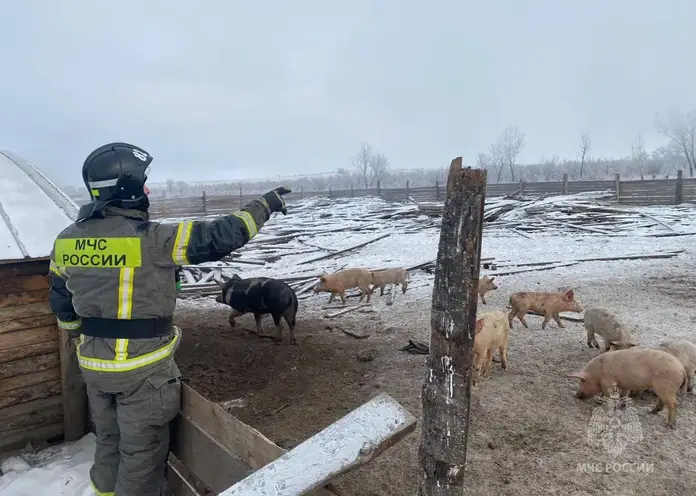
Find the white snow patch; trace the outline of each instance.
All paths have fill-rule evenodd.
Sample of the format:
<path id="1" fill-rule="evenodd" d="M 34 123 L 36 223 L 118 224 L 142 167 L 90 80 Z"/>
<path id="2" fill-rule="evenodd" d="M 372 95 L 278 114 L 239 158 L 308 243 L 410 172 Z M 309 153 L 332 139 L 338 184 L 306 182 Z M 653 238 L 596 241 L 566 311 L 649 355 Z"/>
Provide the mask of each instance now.
<path id="1" fill-rule="evenodd" d="M 9 458 L 3 461 L 0 465 L 2 472 L 0 479 L 0 496 L 94 496 L 89 477 L 89 470 L 93 462 L 95 446 L 95 436 L 90 433 L 74 443 L 66 443 L 48 448 L 35 454 L 26 454 Z"/>

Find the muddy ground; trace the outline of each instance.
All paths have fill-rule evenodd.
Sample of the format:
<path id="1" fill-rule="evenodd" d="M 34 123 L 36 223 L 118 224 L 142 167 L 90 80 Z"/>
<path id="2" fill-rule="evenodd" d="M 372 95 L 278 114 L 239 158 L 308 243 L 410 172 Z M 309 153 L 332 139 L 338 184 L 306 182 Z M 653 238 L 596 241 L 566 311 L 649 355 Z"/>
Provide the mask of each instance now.
<path id="1" fill-rule="evenodd" d="M 565 322 L 566 329 L 558 329 L 553 322 L 542 332 L 540 317 L 528 316 L 530 330 L 515 321 L 509 344 L 509 369 L 504 373 L 495 362 L 491 377 L 473 388 L 465 495 L 641 495 L 696 494 L 696 423 L 696 400 L 692 393 L 680 401 L 676 431 L 666 429 L 666 411 L 654 416 L 648 413 L 656 399 L 648 395 L 634 401 L 641 436 L 634 430 L 621 453 L 613 459 L 606 448 L 589 444 L 587 430 L 597 403 L 574 398 L 576 384 L 565 377 L 599 352 L 587 348 L 582 323 Z M 188 384 L 215 402 L 246 398 L 246 405 L 231 412 L 285 448 L 291 448 L 382 391 L 389 393 L 420 420 L 425 357 L 399 351 L 411 339 L 429 342 L 431 276 L 421 273 L 405 296 L 399 293 L 393 306 L 386 306 L 387 297 L 373 297 L 375 313 L 362 314 L 354 312 L 331 319 L 323 317 L 328 294 L 301 300 L 297 331 L 299 346 L 279 345 L 243 331 L 254 327 L 253 316 L 239 317 L 236 329 L 227 324 L 228 310 L 209 299 L 180 301 L 176 320 L 186 333 L 177 360 Z M 602 269 L 580 272 L 573 277 L 574 288 L 582 303 L 606 306 L 615 310 L 635 331 L 642 344 L 653 346 L 668 336 L 692 338 L 696 314 L 693 295 L 696 278 L 689 273 L 690 260 L 679 258 L 654 263 L 627 262 Z M 367 466 L 336 480 L 336 486 L 355 496 L 415 495 L 418 474 L 417 446 L 420 434 L 419 429 Z M 568 275 L 562 268 L 542 273 L 531 272 L 504 278 L 500 289 L 488 295 L 485 310 L 505 307 L 510 292 L 524 290 L 555 290 L 548 281 L 561 280 Z M 341 329 L 370 333 L 367 339 L 354 339 Z M 272 329 L 272 321 L 265 319 L 266 329 Z"/>

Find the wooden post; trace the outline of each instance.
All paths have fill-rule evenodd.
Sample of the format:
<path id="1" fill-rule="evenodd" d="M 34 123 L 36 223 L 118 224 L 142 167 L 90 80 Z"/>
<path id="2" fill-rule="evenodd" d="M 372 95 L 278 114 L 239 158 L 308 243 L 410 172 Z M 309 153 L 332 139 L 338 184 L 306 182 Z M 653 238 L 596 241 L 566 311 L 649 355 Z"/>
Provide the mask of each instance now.
<path id="1" fill-rule="evenodd" d="M 676 186 L 675 199 L 675 204 L 681 204 L 683 201 L 683 171 L 678 169 L 677 174 Z"/>
<path id="2" fill-rule="evenodd" d="M 522 195 L 525 193 L 525 182 L 521 179 L 520 178 L 519 185 L 519 190 Z"/>
<path id="3" fill-rule="evenodd" d="M 568 174 L 566 173 L 564 173 L 563 178 L 562 193 L 563 195 L 567 195 L 568 193 Z"/>
<path id="4" fill-rule="evenodd" d="M 88 405 L 85 385 L 80 372 L 76 351 L 75 341 L 71 339 L 66 331 L 57 328 L 59 336 L 59 346 L 61 370 L 61 380 L 63 407 L 64 441 L 69 442 L 75 441 L 88 431 Z"/>
<path id="5" fill-rule="evenodd" d="M 206 195 L 205 190 L 204 189 L 202 193 L 202 200 L 203 216 L 207 215 Z"/>
<path id="6" fill-rule="evenodd" d="M 469 419 L 471 372 L 477 305 L 477 294 L 487 171 L 468 167 L 462 170 L 462 157 L 456 157 L 451 164 L 447 183 L 436 266 L 432 303 L 430 353 L 427 359 L 422 394 L 423 416 L 419 449 L 420 474 L 418 495 L 423 496 L 460 496 L 463 490 Z"/>
<path id="7" fill-rule="evenodd" d="M 381 187 L 380 180 L 378 180 L 377 183 L 377 193 L 381 198 Z"/>
<path id="8" fill-rule="evenodd" d="M 435 197 L 436 201 L 440 201 L 440 192 L 439 181 L 436 181 L 435 184 Z"/>
<path id="9" fill-rule="evenodd" d="M 239 208 L 240 210 L 243 206 L 243 190 L 241 185 L 240 184 L 239 195 Z"/>
<path id="10" fill-rule="evenodd" d="M 616 203 L 620 203 L 620 175 L 619 173 L 615 173 L 615 199 Z"/>

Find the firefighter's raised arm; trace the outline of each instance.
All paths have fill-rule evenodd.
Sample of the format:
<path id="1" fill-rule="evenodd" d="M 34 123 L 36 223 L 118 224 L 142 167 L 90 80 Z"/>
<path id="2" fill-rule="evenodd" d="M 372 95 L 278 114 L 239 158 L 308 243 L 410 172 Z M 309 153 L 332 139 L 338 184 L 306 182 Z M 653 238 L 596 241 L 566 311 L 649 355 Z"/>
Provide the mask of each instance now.
<path id="1" fill-rule="evenodd" d="M 283 187 L 279 187 L 249 202 L 237 211 L 213 221 L 183 221 L 177 224 L 163 224 L 155 223 L 151 224 L 150 249 L 158 265 L 167 266 L 195 265 L 204 262 L 218 261 L 229 253 L 242 247 L 252 239 L 275 211 L 287 214 L 286 206 L 282 196 L 292 191 Z"/>

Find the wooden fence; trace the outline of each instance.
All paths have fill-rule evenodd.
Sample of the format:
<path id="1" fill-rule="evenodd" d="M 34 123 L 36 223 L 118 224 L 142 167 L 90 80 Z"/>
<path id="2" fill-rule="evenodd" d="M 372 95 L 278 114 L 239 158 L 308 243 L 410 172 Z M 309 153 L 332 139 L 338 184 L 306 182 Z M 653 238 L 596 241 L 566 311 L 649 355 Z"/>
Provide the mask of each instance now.
<path id="1" fill-rule="evenodd" d="M 677 179 L 665 179 L 621 181 L 618 173 L 613 180 L 589 181 L 569 181 L 566 174 L 563 181 L 549 182 L 528 182 L 487 184 L 487 197 L 498 197 L 521 192 L 525 194 L 546 196 L 604 190 L 614 191 L 616 201 L 621 204 L 646 206 L 653 205 L 671 205 L 686 202 L 696 201 L 696 178 L 683 178 L 682 171 L 678 171 Z M 210 196 L 204 193 L 199 197 L 175 197 L 165 198 L 151 195 L 150 215 L 153 219 L 164 218 L 191 217 L 229 213 L 255 198 L 259 197 L 260 193 Z M 288 202 L 307 197 L 354 197 L 377 196 L 387 201 L 404 201 L 411 199 L 417 202 L 436 202 L 444 200 L 444 185 L 436 184 L 430 187 L 409 188 L 408 180 L 405 188 L 382 189 L 379 185 L 372 189 L 353 188 L 341 190 L 315 191 L 294 191 L 285 197 Z M 85 199 L 75 199 L 80 203 L 84 203 Z"/>

